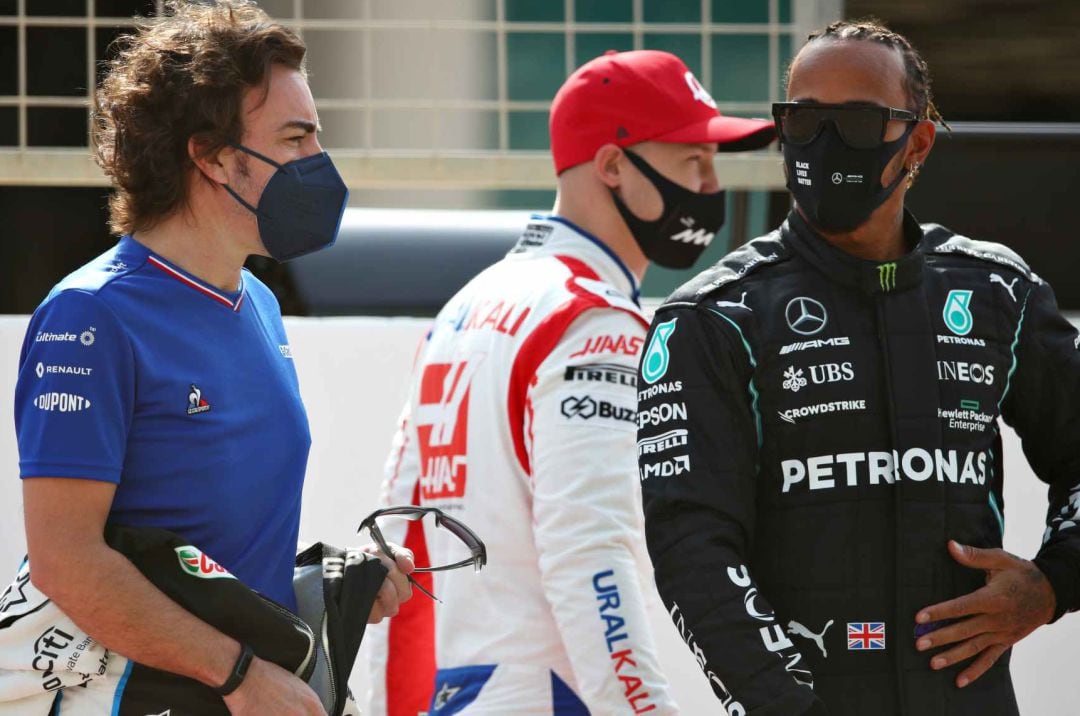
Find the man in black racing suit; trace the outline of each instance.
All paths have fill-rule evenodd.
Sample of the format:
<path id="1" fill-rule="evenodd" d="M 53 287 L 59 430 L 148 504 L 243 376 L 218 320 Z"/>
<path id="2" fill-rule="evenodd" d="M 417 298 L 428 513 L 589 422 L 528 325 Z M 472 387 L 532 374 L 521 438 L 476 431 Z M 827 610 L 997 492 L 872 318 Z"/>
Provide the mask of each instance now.
<path id="1" fill-rule="evenodd" d="M 891 261 L 871 261 L 845 252 L 825 239 L 796 208 L 779 230 L 746 244 L 675 292 L 656 313 L 640 368 L 638 449 L 648 544 L 658 587 L 672 618 L 730 715 L 785 716 L 804 714 L 959 716 L 1018 714 L 1008 668 L 1009 646 L 1038 626 L 1080 606 L 1080 337 L 1057 309 L 1053 291 L 1005 246 L 972 240 L 901 212 L 904 253 Z M 1050 486 L 1047 531 L 1034 565 L 1000 551 L 1004 526 L 1002 457 L 998 417 L 1017 430 L 1034 473 Z M 976 629 L 961 636 L 956 629 L 988 622 L 986 599 L 1004 601 L 985 585 L 1000 563 L 1012 577 L 1054 593 L 1041 616 L 1026 615 L 1022 598 L 991 618 L 1027 624 L 1001 644 Z M 946 667 L 986 649 L 983 675 L 932 665 L 929 649 L 970 635 L 971 652 L 949 657 Z M 814 196 L 796 197 L 800 207 L 815 207 Z"/>
<path id="2" fill-rule="evenodd" d="M 905 232 L 916 248 L 904 258 L 882 268 L 832 249 L 794 211 L 780 230 L 746 245 L 676 292 L 655 315 L 639 391 L 639 455 L 648 543 L 664 603 L 731 714 L 800 714 L 820 696 L 832 713 L 892 715 L 901 690 L 910 714 L 1016 713 L 1006 656 L 967 689 L 953 689 L 948 672 L 931 672 L 913 637 L 916 610 L 980 588 L 984 575 L 958 565 L 944 549 L 947 539 L 982 547 L 1000 547 L 1003 527 L 1001 444 L 996 418 L 1000 415 L 1019 433 L 1035 473 L 1051 486 L 1047 539 L 1035 561 L 1055 588 L 1058 616 L 1079 606 L 1080 506 L 1080 355 L 1076 330 L 1059 314 L 1052 291 L 1010 250 L 905 218 Z M 849 648 L 849 638 L 868 648 L 879 631 L 884 649 Z M 648 367 L 665 362 L 667 370 L 658 376 Z"/>

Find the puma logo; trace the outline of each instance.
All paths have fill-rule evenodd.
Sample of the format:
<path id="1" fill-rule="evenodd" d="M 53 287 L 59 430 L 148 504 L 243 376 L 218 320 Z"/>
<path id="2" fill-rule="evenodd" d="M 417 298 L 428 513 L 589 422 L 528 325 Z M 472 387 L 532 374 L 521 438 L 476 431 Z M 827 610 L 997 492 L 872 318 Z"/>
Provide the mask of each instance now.
<path id="1" fill-rule="evenodd" d="M 827 658 L 827 652 L 824 643 L 824 635 L 834 622 L 833 620 L 829 620 L 819 634 L 816 634 L 800 623 L 795 621 L 789 621 L 787 633 L 799 636 L 814 641 L 822 652 L 823 657 Z"/>
<path id="2" fill-rule="evenodd" d="M 1015 303 L 1017 299 L 1014 293 L 1013 287 L 1019 279 L 1017 276 L 1011 283 L 1006 283 L 1004 279 L 998 274 L 994 273 L 989 276 L 990 283 L 998 283 L 1004 287 L 1008 291 L 1010 296 Z"/>
<path id="3" fill-rule="evenodd" d="M 753 312 L 753 309 L 746 305 L 745 302 L 747 292 L 744 291 L 739 302 L 723 301 L 716 301 L 716 305 L 719 307 L 724 307 L 741 308 Z"/>

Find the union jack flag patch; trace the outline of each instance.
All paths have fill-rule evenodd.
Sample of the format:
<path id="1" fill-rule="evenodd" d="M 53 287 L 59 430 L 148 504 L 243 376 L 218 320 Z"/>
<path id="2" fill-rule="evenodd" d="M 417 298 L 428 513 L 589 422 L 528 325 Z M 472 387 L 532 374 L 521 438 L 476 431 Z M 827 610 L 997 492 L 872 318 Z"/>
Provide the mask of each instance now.
<path id="1" fill-rule="evenodd" d="M 885 650 L 886 646 L 885 637 L 885 622 L 854 622 L 847 624 L 847 632 L 848 650 Z"/>

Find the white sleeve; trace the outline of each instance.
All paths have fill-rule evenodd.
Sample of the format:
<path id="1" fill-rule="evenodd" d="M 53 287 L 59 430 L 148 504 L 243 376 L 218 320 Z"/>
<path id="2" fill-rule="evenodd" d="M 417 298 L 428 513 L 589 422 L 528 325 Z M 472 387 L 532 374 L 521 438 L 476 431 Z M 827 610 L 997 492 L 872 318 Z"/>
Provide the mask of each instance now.
<path id="1" fill-rule="evenodd" d="M 434 663 L 434 642 L 433 623 L 416 612 L 432 609 L 425 596 L 417 594 L 403 606 L 397 616 L 368 627 L 363 644 L 368 656 L 369 678 L 368 708 L 363 711 L 369 716 L 387 716 L 390 682 L 398 683 L 393 697 L 396 701 L 407 701 L 411 704 L 424 704 L 419 710 L 426 710 L 432 684 L 410 682 L 409 693 L 402 693 L 399 679 L 389 674 L 407 669 L 410 660 Z M 420 463 L 417 434 L 412 418 L 412 411 L 416 388 L 414 380 L 400 417 L 385 466 L 379 506 L 420 504 L 416 492 L 420 474 Z M 399 521 L 382 530 L 387 541 L 414 548 L 418 546 L 406 542 L 405 521 Z M 365 544 L 371 540 L 367 534 L 360 537 Z"/>
<path id="2" fill-rule="evenodd" d="M 419 504 L 415 493 L 420 474 L 420 461 L 416 428 L 412 420 L 413 399 L 411 394 L 401 412 L 388 457 L 384 467 L 384 478 L 380 494 L 379 506 Z M 384 536 L 390 541 L 402 545 L 405 538 L 405 532 L 403 528 L 394 533 L 391 526 L 390 531 L 384 531 Z M 395 522 L 397 526 L 404 522 Z"/>
<path id="3" fill-rule="evenodd" d="M 678 713 L 657 657 L 639 574 L 639 565 L 650 565 L 645 554 L 636 451 L 637 358 L 646 333 L 640 322 L 621 310 L 593 309 L 580 316 L 539 369 L 530 396 L 533 432 L 531 454 L 535 534 L 543 586 L 568 652 L 581 698 L 593 714 Z M 646 568 L 651 589 L 651 568 Z"/>

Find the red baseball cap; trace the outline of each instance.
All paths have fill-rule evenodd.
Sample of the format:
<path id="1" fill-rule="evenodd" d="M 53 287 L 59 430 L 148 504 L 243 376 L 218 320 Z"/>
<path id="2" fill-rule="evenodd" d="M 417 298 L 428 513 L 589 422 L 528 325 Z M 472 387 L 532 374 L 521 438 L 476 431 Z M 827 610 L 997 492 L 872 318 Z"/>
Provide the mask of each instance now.
<path id="1" fill-rule="evenodd" d="M 552 104 L 549 126 L 552 152 L 557 173 L 591 160 L 601 146 L 610 143 L 623 147 L 646 141 L 678 143 L 718 143 L 720 151 L 742 151 L 763 148 L 776 138 L 773 121 L 721 116 L 713 99 L 683 62 L 674 54 L 653 50 L 610 52 L 587 63 L 574 72 L 557 92 Z"/>

